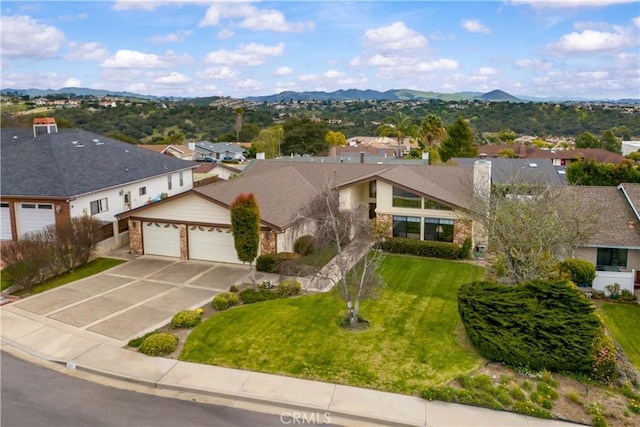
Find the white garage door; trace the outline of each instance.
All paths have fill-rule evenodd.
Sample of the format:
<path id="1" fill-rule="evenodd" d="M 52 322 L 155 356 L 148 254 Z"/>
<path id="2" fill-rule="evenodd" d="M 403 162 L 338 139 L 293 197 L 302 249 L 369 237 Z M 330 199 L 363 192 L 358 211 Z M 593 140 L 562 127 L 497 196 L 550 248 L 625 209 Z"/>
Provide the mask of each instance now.
<path id="1" fill-rule="evenodd" d="M 242 263 L 238 259 L 234 244 L 233 236 L 229 229 L 224 229 L 213 227 L 188 226 L 189 246 L 189 258 L 193 259 L 214 261 L 230 263 Z"/>
<path id="2" fill-rule="evenodd" d="M 144 254 L 157 255 L 175 257 L 180 257 L 180 244 L 179 229 L 177 225 L 167 223 L 151 222 L 143 222 L 143 236 Z"/>
<path id="3" fill-rule="evenodd" d="M 47 226 L 55 223 L 55 214 L 52 204 L 19 203 L 18 206 L 17 218 L 18 226 L 18 234 L 21 236 L 27 233 L 32 232 L 40 231 Z"/>
<path id="4" fill-rule="evenodd" d="M 11 240 L 12 236 L 11 230 L 10 213 L 9 203 L 0 203 L 0 240 Z"/>

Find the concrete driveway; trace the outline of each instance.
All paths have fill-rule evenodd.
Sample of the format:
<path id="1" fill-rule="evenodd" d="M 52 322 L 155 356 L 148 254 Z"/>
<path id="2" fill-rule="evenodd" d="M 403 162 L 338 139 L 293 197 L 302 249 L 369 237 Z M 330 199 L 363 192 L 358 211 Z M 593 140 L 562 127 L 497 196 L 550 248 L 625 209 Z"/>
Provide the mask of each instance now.
<path id="1" fill-rule="evenodd" d="M 36 315 L 45 317 L 51 321 L 56 321 L 125 342 L 169 322 L 175 313 L 181 310 L 196 308 L 211 302 L 214 295 L 222 291 L 227 291 L 231 285 L 236 285 L 249 281 L 248 266 L 196 261 L 182 261 L 170 258 L 143 256 L 99 274 L 25 299 L 9 305 L 13 309 L 25 310 Z"/>

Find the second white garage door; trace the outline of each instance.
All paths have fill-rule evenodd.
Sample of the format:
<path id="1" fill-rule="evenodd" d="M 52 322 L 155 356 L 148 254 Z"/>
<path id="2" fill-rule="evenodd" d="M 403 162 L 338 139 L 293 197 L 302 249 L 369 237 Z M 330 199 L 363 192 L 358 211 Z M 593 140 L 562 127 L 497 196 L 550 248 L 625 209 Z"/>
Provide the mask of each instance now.
<path id="1" fill-rule="evenodd" d="M 157 255 L 176 257 L 180 257 L 180 244 L 179 229 L 177 225 L 165 223 L 149 222 L 143 222 L 143 236 L 144 254 Z"/>
<path id="2" fill-rule="evenodd" d="M 235 249 L 233 236 L 229 229 L 224 229 L 213 227 L 188 226 L 189 254 L 189 259 L 216 261 L 230 263 L 242 263 L 237 257 L 237 254 Z"/>

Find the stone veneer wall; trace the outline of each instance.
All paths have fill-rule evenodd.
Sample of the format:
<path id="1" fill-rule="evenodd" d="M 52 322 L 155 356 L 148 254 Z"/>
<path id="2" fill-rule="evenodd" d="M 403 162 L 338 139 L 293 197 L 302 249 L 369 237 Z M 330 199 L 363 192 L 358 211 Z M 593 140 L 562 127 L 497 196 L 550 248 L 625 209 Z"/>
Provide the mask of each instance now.
<path id="1" fill-rule="evenodd" d="M 376 225 L 375 226 L 375 232 L 377 237 L 385 239 L 392 238 L 393 234 L 393 214 L 377 214 L 375 221 Z"/>
<path id="2" fill-rule="evenodd" d="M 129 231 L 130 249 L 130 253 L 139 255 L 143 255 L 142 233 L 141 226 L 141 221 L 129 219 Z"/>
<path id="3" fill-rule="evenodd" d="M 178 227 L 179 227 L 180 247 L 180 258 L 183 260 L 189 260 L 188 239 L 188 232 L 186 224 L 179 224 Z"/>
<path id="4" fill-rule="evenodd" d="M 277 252 L 276 244 L 277 238 L 277 234 L 267 230 L 260 232 L 260 254 L 264 255 L 269 254 L 273 254 Z"/>
<path id="5" fill-rule="evenodd" d="M 473 229 L 472 224 L 472 220 L 466 219 L 455 219 L 454 222 L 454 232 L 453 243 L 458 245 L 462 245 L 464 241 L 467 237 L 472 238 Z"/>

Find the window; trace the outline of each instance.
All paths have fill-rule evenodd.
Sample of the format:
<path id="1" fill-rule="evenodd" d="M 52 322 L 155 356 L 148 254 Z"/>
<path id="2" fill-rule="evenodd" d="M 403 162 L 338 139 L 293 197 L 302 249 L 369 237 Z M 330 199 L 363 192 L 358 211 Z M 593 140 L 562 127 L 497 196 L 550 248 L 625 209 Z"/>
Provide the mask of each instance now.
<path id="1" fill-rule="evenodd" d="M 396 187 L 393 187 L 393 198 L 392 205 L 393 207 L 412 208 L 421 208 L 421 197 L 413 193 L 405 191 Z"/>
<path id="2" fill-rule="evenodd" d="M 168 190 L 172 190 L 172 177 L 173 176 L 169 175 L 167 177 Z"/>
<path id="3" fill-rule="evenodd" d="M 425 199 L 424 202 L 424 209 L 443 210 L 451 210 L 450 208 L 446 207 L 435 202 L 427 199 Z"/>
<path id="4" fill-rule="evenodd" d="M 420 239 L 420 217 L 393 216 L 393 237 L 402 237 L 416 239 Z"/>
<path id="5" fill-rule="evenodd" d="M 24 209 L 35 209 L 36 207 L 36 205 L 34 204 L 21 204 L 21 207 Z"/>
<path id="6" fill-rule="evenodd" d="M 377 181 L 370 181 L 368 185 L 369 185 L 369 198 L 376 198 L 377 194 Z"/>
<path id="7" fill-rule="evenodd" d="M 180 173 L 179 171 L 179 186 L 182 187 L 184 186 L 184 178 L 182 170 Z"/>
<path id="8" fill-rule="evenodd" d="M 94 215 L 108 210 L 108 207 L 107 198 L 103 198 L 95 201 L 92 201 L 90 204 L 91 211 L 91 215 Z"/>
<path id="9" fill-rule="evenodd" d="M 454 221 L 451 219 L 424 218 L 424 241 L 434 241 L 453 242 L 454 226 Z"/>
<path id="10" fill-rule="evenodd" d="M 139 190 L 139 195 L 142 196 L 146 195 L 146 187 L 140 187 Z"/>
<path id="11" fill-rule="evenodd" d="M 38 207 L 38 209 L 44 209 L 51 210 L 53 209 L 53 205 L 45 204 L 47 205 L 39 204 Z"/>
<path id="12" fill-rule="evenodd" d="M 597 248 L 597 269 L 604 269 L 607 267 L 613 267 L 626 269 L 627 265 L 627 249 L 613 248 Z"/>

